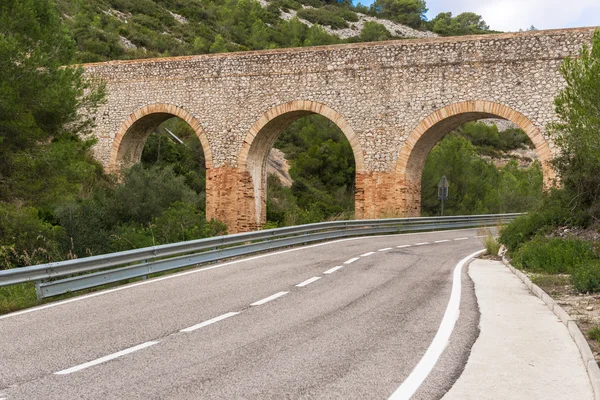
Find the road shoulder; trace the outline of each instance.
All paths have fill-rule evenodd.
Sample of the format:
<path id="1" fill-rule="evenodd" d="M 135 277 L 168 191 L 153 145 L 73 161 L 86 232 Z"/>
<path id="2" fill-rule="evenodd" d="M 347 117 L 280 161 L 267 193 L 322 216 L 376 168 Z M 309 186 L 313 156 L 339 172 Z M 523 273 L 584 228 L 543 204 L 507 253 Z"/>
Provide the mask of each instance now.
<path id="1" fill-rule="evenodd" d="M 581 356 L 567 329 L 540 299 L 532 295 L 524 284 L 500 262 L 476 259 L 469 267 L 469 274 L 475 285 L 475 291 L 481 313 L 480 326 L 481 332 L 473 347 L 464 372 L 443 399 L 496 399 L 500 398 L 521 399 L 592 399 L 594 394 Z"/>

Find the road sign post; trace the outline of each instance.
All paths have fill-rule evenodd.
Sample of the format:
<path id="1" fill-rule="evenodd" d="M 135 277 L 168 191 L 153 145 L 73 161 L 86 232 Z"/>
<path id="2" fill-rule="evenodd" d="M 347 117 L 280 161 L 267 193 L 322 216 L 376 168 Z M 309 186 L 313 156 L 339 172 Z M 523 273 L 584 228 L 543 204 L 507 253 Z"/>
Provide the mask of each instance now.
<path id="1" fill-rule="evenodd" d="M 441 200 L 441 216 L 445 215 L 444 214 L 444 203 L 448 198 L 448 192 L 449 184 L 447 178 L 443 176 L 440 181 L 438 185 L 438 199 Z"/>

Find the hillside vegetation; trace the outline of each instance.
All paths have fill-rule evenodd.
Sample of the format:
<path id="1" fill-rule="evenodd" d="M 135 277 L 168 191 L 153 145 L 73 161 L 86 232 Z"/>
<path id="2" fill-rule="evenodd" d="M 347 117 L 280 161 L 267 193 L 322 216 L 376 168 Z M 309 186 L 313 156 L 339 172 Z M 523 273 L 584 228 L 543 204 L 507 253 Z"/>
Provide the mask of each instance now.
<path id="1" fill-rule="evenodd" d="M 424 0 L 378 0 L 369 8 L 352 5 L 349 1 L 291 0 L 256 1 L 252 0 L 56 0 L 63 23 L 70 31 L 77 44 L 76 62 L 93 62 L 106 60 L 185 55 L 331 44 L 345 42 L 386 40 L 391 38 L 424 37 L 431 36 L 430 31 L 445 35 L 489 33 L 489 28 L 478 14 L 465 13 L 453 18 L 450 13 L 443 13 L 431 21 L 424 21 L 426 6 Z M 353 36 L 342 39 L 334 33 L 365 17 L 364 16 L 381 18 L 364 22 Z"/>

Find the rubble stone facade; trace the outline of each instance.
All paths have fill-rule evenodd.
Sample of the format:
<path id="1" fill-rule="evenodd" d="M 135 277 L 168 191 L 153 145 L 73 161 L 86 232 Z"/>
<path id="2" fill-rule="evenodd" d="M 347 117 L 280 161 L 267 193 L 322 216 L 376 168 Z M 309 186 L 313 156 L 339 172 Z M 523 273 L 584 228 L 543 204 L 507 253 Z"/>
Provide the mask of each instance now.
<path id="1" fill-rule="evenodd" d="M 270 149 L 280 132 L 295 119 L 315 113 L 323 115 L 338 125 L 351 144 L 356 162 L 356 218 L 418 215 L 420 210 L 420 179 L 426 156 L 441 137 L 462 123 L 483 118 L 499 118 L 509 120 L 523 129 L 532 140 L 548 181 L 554 176 L 548 163 L 553 155 L 553 142 L 546 129 L 547 124 L 555 120 L 553 98 L 565 84 L 558 70 L 564 57 L 577 56 L 584 44 L 592 42 L 593 27 L 478 36 L 408 40 L 129 61 L 118 61 L 85 65 L 86 73 L 106 81 L 108 97 L 96 116 L 95 136 L 99 139 L 94 153 L 108 171 L 117 172 L 121 167 L 139 162 L 144 143 L 150 132 L 166 119 L 176 116 L 186 120 L 198 135 L 206 156 L 207 180 L 207 217 L 225 221 L 232 233 L 256 229 L 265 221 L 266 160 Z"/>

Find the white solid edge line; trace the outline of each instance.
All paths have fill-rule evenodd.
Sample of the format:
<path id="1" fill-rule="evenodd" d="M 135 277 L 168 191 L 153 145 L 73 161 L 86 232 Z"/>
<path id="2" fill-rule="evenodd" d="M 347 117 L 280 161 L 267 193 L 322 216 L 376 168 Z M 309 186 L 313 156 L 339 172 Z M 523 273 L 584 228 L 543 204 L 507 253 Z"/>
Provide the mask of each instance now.
<path id="1" fill-rule="evenodd" d="M 56 375 L 64 375 L 69 374 L 103 363 L 117 358 L 126 355 L 143 349 L 159 343 L 158 341 L 149 341 L 133 347 L 102 357 L 92 361 L 88 362 L 63 370 L 53 373 Z"/>
<path id="2" fill-rule="evenodd" d="M 311 248 L 329 245 L 347 241 L 364 240 L 381 239 L 377 236 L 362 236 L 357 237 L 341 239 L 305 246 L 269 253 L 223 263 L 212 266 L 195 268 L 191 270 L 159 277 L 100 291 L 44 305 L 30 308 L 3 315 L 0 315 L 0 320 L 47 309 L 70 303 L 88 299 L 144 285 L 152 284 L 166 280 L 206 271 L 227 266 L 255 260 L 263 258 Z M 455 232 L 473 230 L 473 228 L 459 229 L 434 232 L 401 233 L 392 235 L 388 235 L 388 237 L 420 235 L 426 234 Z"/>
<path id="3" fill-rule="evenodd" d="M 369 256 L 373 254 L 375 254 L 375 252 L 369 252 L 365 253 L 359 256 L 361 257 L 365 257 Z"/>
<path id="4" fill-rule="evenodd" d="M 462 267 L 471 259 L 484 252 L 486 250 L 480 250 L 462 259 L 456 266 L 453 273 L 452 289 L 449 301 L 439 328 L 432 342 L 424 355 L 408 377 L 396 390 L 389 398 L 391 400 L 409 400 L 419 388 L 432 370 L 449 342 L 449 340 L 460 313 L 461 285 L 461 277 Z"/>
<path id="5" fill-rule="evenodd" d="M 322 278 L 320 277 L 312 277 L 294 286 L 299 287 L 304 287 Z"/>
<path id="6" fill-rule="evenodd" d="M 416 243 L 415 246 L 420 246 L 429 244 L 429 242 L 423 242 L 419 243 Z"/>
<path id="7" fill-rule="evenodd" d="M 390 247 L 386 248 L 380 249 L 377 251 L 382 252 L 387 251 L 393 249 Z"/>
<path id="8" fill-rule="evenodd" d="M 399 248 L 405 248 L 413 246 L 411 245 L 400 245 L 395 247 Z"/>
<path id="9" fill-rule="evenodd" d="M 191 332 L 196 330 L 207 326 L 220 321 L 236 315 L 240 314 L 240 312 L 230 312 L 219 316 L 192 326 L 184 329 L 180 330 L 180 332 Z"/>
<path id="10" fill-rule="evenodd" d="M 324 271 L 324 274 L 331 274 L 336 271 L 344 267 L 342 266 L 338 266 L 334 267 L 326 271 Z"/>
<path id="11" fill-rule="evenodd" d="M 290 292 L 284 291 L 282 291 L 263 299 L 258 301 L 251 304 L 249 305 L 254 306 L 256 306 L 264 304 L 268 302 L 276 299 L 285 295 Z"/>
<path id="12" fill-rule="evenodd" d="M 443 243 L 451 241 L 447 239 L 443 240 L 434 241 L 434 243 Z"/>
<path id="13" fill-rule="evenodd" d="M 344 264 L 350 264 L 360 259 L 358 258 L 360 257 L 356 257 L 352 258 L 344 262 Z"/>
<path id="14" fill-rule="evenodd" d="M 460 237 L 462 238 L 458 238 L 452 239 L 456 241 L 463 240 L 467 240 L 470 238 L 466 237 Z"/>

